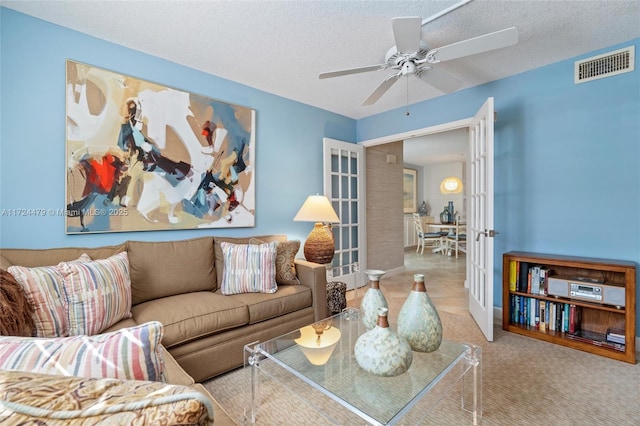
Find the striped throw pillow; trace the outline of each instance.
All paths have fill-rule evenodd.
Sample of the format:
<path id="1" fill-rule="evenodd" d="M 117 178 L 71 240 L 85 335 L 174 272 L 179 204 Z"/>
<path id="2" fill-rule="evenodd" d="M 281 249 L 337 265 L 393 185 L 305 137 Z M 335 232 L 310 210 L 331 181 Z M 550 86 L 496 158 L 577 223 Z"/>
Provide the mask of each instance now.
<path id="1" fill-rule="evenodd" d="M 226 295 L 246 293 L 274 293 L 278 290 L 275 278 L 276 243 L 254 244 L 237 244 L 222 242 L 221 247 L 223 253 L 224 269 L 221 286 L 221 292 Z"/>
<path id="2" fill-rule="evenodd" d="M 64 291 L 67 302 L 68 314 L 69 335 L 92 335 L 97 334 L 119 321 L 131 317 L 131 285 L 129 271 L 129 265 L 127 252 L 122 252 L 108 258 L 89 262 L 63 262 L 58 265 L 64 280 Z"/>
<path id="3" fill-rule="evenodd" d="M 110 378 L 131 380 L 164 381 L 163 371 L 164 363 L 161 346 L 163 330 L 161 322 L 153 321 L 135 327 L 125 328 L 112 332 L 94 336 L 75 336 L 54 338 L 0 337 L 0 370 L 8 370 L 93 378 Z"/>
<path id="4" fill-rule="evenodd" d="M 23 290 L 25 296 L 34 309 L 34 319 L 37 337 L 55 337 L 68 336 L 69 332 L 66 301 L 63 289 L 63 278 L 57 266 L 28 267 L 18 266 L 11 266 L 6 270 L 12 274 Z M 74 262 L 86 262 L 91 260 L 88 255 L 84 254 Z"/>

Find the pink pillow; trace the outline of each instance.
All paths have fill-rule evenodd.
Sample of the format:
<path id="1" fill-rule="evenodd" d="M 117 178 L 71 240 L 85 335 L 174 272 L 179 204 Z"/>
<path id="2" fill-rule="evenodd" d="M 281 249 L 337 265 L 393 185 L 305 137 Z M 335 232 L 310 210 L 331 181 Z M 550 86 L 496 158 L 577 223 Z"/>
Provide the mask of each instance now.
<path id="1" fill-rule="evenodd" d="M 27 299 L 34 309 L 34 319 L 37 337 L 56 337 L 67 336 L 69 332 L 66 301 L 63 288 L 64 280 L 57 266 L 28 267 L 18 266 L 11 266 L 6 270 L 13 275 L 16 280 L 21 286 Z M 83 254 L 76 262 L 82 262 L 91 261 L 89 255 Z"/>

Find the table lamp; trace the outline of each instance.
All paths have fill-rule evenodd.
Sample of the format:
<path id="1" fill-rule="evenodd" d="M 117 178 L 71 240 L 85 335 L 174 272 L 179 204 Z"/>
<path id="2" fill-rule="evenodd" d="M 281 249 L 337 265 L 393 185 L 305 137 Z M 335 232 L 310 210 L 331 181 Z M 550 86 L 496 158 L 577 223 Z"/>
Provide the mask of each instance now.
<path id="1" fill-rule="evenodd" d="M 320 264 L 326 264 L 331 263 L 335 252 L 333 233 L 329 224 L 332 223 L 338 223 L 339 219 L 329 200 L 326 196 L 316 195 L 311 195 L 306 200 L 296 215 L 293 220 L 298 221 L 315 222 L 315 226 L 306 239 L 303 250 L 306 260 Z"/>
<path id="2" fill-rule="evenodd" d="M 300 329 L 301 337 L 294 340 L 311 364 L 320 366 L 326 364 L 333 352 L 341 336 L 340 330 L 335 327 L 332 327 L 330 323 L 319 323 L 304 327 Z"/>

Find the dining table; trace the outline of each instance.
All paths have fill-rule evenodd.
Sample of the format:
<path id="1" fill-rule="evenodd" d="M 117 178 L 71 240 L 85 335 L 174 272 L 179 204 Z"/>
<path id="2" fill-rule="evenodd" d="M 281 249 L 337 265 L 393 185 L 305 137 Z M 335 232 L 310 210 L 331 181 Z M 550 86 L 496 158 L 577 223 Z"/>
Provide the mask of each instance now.
<path id="1" fill-rule="evenodd" d="M 430 229 L 430 231 L 435 232 L 441 232 L 446 231 L 451 234 L 457 228 L 455 223 L 444 224 L 446 223 L 428 223 L 427 225 Z M 449 250 L 448 244 L 443 243 L 433 249 L 432 252 L 437 253 L 442 251 Z M 460 222 L 459 225 L 461 226 L 466 225 L 465 223 Z"/>

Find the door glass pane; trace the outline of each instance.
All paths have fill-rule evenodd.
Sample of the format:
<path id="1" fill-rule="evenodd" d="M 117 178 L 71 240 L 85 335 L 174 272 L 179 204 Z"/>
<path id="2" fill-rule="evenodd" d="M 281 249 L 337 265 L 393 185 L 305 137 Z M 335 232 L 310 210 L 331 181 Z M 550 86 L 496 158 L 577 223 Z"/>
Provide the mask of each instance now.
<path id="1" fill-rule="evenodd" d="M 342 219 L 342 223 L 344 224 L 348 224 L 349 222 L 350 217 L 349 214 L 349 203 L 345 201 L 344 200 L 341 204 L 342 208 L 342 215 L 343 215 Z"/>
<path id="2" fill-rule="evenodd" d="M 348 165 L 349 167 L 348 160 L 348 156 L 347 158 L 348 153 L 346 152 L 341 152 L 341 157 L 340 172 L 343 173 L 348 173 Z"/>
<path id="3" fill-rule="evenodd" d="M 336 150 L 332 150 L 331 153 L 331 171 L 332 173 L 336 173 L 339 172 L 338 165 L 338 159 L 337 152 Z"/>
<path id="4" fill-rule="evenodd" d="M 346 250 L 350 248 L 349 245 L 350 240 L 349 239 L 349 227 L 342 227 L 341 230 L 342 237 L 342 241 L 343 243 L 341 248 L 342 250 Z"/>
<path id="5" fill-rule="evenodd" d="M 350 173 L 356 175 L 358 174 L 358 158 L 357 153 L 352 153 L 351 162 Z"/>

